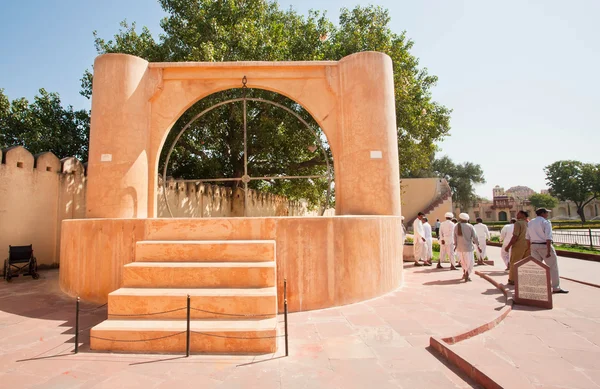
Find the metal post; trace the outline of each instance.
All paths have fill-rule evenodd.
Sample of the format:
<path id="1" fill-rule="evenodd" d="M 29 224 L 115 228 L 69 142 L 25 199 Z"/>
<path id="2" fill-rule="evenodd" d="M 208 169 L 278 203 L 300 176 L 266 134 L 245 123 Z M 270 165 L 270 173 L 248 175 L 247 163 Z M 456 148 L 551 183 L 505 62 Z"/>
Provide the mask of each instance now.
<path id="1" fill-rule="evenodd" d="M 79 315 L 80 303 L 80 299 L 81 298 L 77 297 L 76 302 L 76 312 L 75 331 L 75 346 L 74 353 L 77 354 L 78 352 L 78 343 L 79 343 L 78 339 L 79 335 Z"/>
<path id="2" fill-rule="evenodd" d="M 190 296 L 188 293 L 187 298 L 187 322 L 186 343 L 186 357 L 189 357 L 190 353 Z"/>
<path id="3" fill-rule="evenodd" d="M 594 250 L 593 249 L 593 244 L 592 235 L 591 228 L 588 229 L 590 244 L 590 249 Z"/>
<path id="4" fill-rule="evenodd" d="M 288 312 L 287 291 L 287 279 L 284 279 L 284 317 L 285 339 L 285 357 L 289 356 L 288 339 Z"/>

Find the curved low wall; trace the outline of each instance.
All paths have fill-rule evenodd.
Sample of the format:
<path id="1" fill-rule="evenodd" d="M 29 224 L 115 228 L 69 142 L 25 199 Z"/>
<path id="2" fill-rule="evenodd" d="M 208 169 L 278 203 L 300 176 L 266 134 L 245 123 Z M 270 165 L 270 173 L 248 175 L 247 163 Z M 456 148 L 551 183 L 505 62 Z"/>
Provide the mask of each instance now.
<path id="1" fill-rule="evenodd" d="M 136 242 L 142 240 L 225 240 L 229 239 L 248 240 L 268 239 L 276 241 L 278 296 L 280 312 L 283 308 L 283 279 L 288 278 L 288 307 L 291 312 L 318 309 L 348 304 L 372 298 L 394 290 L 402 284 L 403 278 L 402 264 L 401 219 L 395 216 L 336 216 L 308 218 L 278 217 L 256 218 L 164 219 L 84 219 L 63 221 L 61 239 L 60 286 L 65 293 L 96 303 L 105 303 L 110 292 L 121 287 L 123 265 L 134 261 Z"/>

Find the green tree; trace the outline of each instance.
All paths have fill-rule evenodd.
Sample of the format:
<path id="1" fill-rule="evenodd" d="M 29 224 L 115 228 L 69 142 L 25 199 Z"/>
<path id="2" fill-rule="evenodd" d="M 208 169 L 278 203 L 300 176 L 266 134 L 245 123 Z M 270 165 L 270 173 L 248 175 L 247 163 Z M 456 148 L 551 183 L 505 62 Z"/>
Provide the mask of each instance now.
<path id="1" fill-rule="evenodd" d="M 564 160 L 555 162 L 545 167 L 546 178 L 551 194 L 562 201 L 571 201 L 575 203 L 577 209 L 577 213 L 580 217 L 582 222 L 586 222 L 584 210 L 585 206 L 596 198 L 600 196 L 600 165 L 596 165 L 572 160 Z"/>
<path id="2" fill-rule="evenodd" d="M 160 23 L 164 32 L 157 41 L 145 27 L 138 33 L 134 24 L 123 22 L 120 31 L 110 40 L 104 40 L 94 33 L 98 54 L 118 52 L 136 55 L 151 61 L 266 61 L 337 60 L 355 52 L 371 50 L 387 53 L 393 61 L 401 174 L 405 176 L 416 170 L 429 168 L 431 161 L 421 156 L 434 153 L 436 142 L 448 134 L 450 110 L 432 100 L 431 89 L 438 79 L 419 66 L 418 61 L 410 52 L 413 44 L 405 35 L 392 33 L 388 11 L 374 6 L 342 9 L 337 28 L 322 12 L 312 11 L 305 17 L 290 9 L 282 11 L 276 1 L 256 0 L 239 1 L 185 0 L 158 0 L 167 15 Z M 251 132 L 249 150 L 251 175 L 319 175 L 324 173 L 325 161 L 321 153 L 311 151 L 316 139 L 297 119 L 283 111 L 267 106 L 251 104 L 248 127 Z M 242 119 L 239 108 L 224 106 L 211 112 L 195 124 L 182 137 L 175 150 L 175 162 L 168 168 L 171 175 L 184 178 L 222 177 L 240 177 L 243 169 L 243 157 L 240 127 Z M 313 204 L 323 200 L 325 180 L 270 181 L 253 183 L 256 187 L 293 198 L 305 197 Z M 229 90 L 203 99 L 185 113 L 175 125 L 167 143 L 199 111 L 220 101 L 241 96 L 241 90 Z M 297 112 L 315 128 L 320 138 L 325 138 L 310 115 L 294 102 L 274 93 L 252 89 L 249 94 L 278 102 Z M 91 73 L 86 72 L 82 80 L 82 95 L 90 96 L 92 81 Z M 325 146 L 325 152 L 331 158 L 329 147 Z"/>
<path id="3" fill-rule="evenodd" d="M 472 207 L 478 199 L 474 189 L 474 184 L 482 184 L 486 182 L 483 175 L 483 171 L 480 165 L 468 162 L 457 164 L 446 156 L 441 157 L 443 158 L 435 159 L 432 164 L 432 174 L 446 179 L 451 189 L 453 202 L 459 206 L 461 210 L 466 210 Z"/>
<path id="4" fill-rule="evenodd" d="M 35 96 L 34 100 L 31 104 L 24 98 L 15 99 L 11 102 L 0 88 L 0 147 L 3 148 L 21 144 L 33 154 L 50 151 L 60 158 L 75 156 L 84 161 L 87 161 L 88 149 L 89 125 L 89 112 L 85 110 L 75 111 L 72 106 L 63 107 L 59 95 L 55 93 L 50 93 L 43 89 L 39 89 L 39 95 Z"/>
<path id="5" fill-rule="evenodd" d="M 528 199 L 531 203 L 534 208 L 545 208 L 550 210 L 554 208 L 558 205 L 558 199 L 548 194 L 536 194 L 531 195 Z"/>

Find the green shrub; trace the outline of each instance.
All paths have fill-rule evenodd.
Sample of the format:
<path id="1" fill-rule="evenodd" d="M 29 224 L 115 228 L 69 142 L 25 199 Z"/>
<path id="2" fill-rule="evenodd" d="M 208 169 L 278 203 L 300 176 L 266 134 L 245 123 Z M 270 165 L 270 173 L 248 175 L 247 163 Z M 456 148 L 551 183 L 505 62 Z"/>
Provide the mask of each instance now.
<path id="1" fill-rule="evenodd" d="M 491 242 L 498 242 L 499 244 L 500 240 L 500 237 L 498 236 L 492 236 L 490 239 Z"/>
<path id="2" fill-rule="evenodd" d="M 415 242 L 412 240 L 414 239 L 410 237 L 406 237 L 405 242 L 406 243 L 411 243 Z"/>
<path id="3" fill-rule="evenodd" d="M 440 244 L 437 242 L 433 242 L 432 247 L 432 251 L 435 252 L 440 252 Z"/>

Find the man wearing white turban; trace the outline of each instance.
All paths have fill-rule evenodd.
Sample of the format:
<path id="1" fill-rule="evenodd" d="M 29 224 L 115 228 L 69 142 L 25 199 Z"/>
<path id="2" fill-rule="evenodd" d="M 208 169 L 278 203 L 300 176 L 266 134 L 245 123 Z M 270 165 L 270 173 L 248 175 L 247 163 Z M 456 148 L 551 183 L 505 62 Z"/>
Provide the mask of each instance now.
<path id="1" fill-rule="evenodd" d="M 454 232 L 455 224 L 451 221 L 454 216 L 452 212 L 447 212 L 445 215 L 446 220 L 441 223 L 439 235 L 440 247 L 440 258 L 438 263 L 437 268 L 442 268 L 441 263 L 448 257 L 451 265 L 450 270 L 458 270 L 455 265 L 454 238 Z"/>
<path id="2" fill-rule="evenodd" d="M 460 222 L 456 226 L 454 232 L 454 239 L 455 249 L 457 253 L 463 269 L 465 282 L 471 281 L 470 276 L 474 266 L 474 244 L 479 247 L 479 243 L 476 231 L 472 225 L 468 223 L 469 215 L 465 213 L 461 213 L 459 216 Z M 480 254 L 482 250 L 478 247 Z"/>

